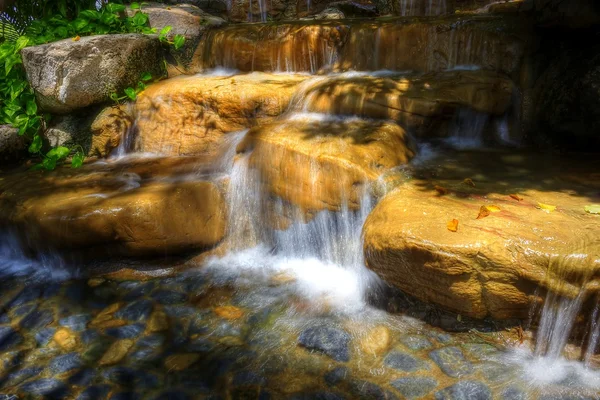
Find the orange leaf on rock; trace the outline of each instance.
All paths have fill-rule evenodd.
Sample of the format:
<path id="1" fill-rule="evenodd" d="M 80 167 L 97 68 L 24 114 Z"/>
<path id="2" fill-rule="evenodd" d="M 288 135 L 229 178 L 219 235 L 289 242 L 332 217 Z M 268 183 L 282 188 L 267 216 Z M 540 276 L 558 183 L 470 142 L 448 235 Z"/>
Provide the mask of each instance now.
<path id="1" fill-rule="evenodd" d="M 524 200 L 523 199 L 522 197 L 517 194 L 510 194 L 509 196 L 515 200 L 520 201 Z"/>
<path id="2" fill-rule="evenodd" d="M 542 203 L 538 203 L 537 208 L 538 208 L 548 213 L 553 212 L 556 208 L 556 206 Z"/>
<path id="3" fill-rule="evenodd" d="M 467 178 L 463 180 L 463 184 L 465 184 L 469 186 L 474 187 L 476 186 L 472 179 L 471 178 Z"/>
<path id="4" fill-rule="evenodd" d="M 447 223 L 447 229 L 452 232 L 457 232 L 459 222 L 457 219 L 453 219 Z"/>
<path id="5" fill-rule="evenodd" d="M 483 205 L 485 206 L 481 206 L 479 213 L 476 219 L 481 219 L 486 217 L 490 215 L 491 213 L 500 212 L 501 210 L 498 206 L 492 205 Z"/>
<path id="6" fill-rule="evenodd" d="M 436 185 L 434 188 L 440 195 L 444 195 L 449 193 L 448 189 L 445 188 L 441 186 Z"/>
<path id="7" fill-rule="evenodd" d="M 73 36 L 72 41 L 78 41 L 82 38 L 78 35 L 74 37 Z"/>

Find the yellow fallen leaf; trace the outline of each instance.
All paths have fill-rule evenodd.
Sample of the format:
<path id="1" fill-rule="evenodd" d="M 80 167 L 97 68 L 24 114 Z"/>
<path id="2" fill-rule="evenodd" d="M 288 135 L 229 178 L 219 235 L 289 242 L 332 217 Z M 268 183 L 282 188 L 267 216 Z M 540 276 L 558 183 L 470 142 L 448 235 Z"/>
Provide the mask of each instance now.
<path id="1" fill-rule="evenodd" d="M 538 208 L 548 213 L 553 212 L 556 208 L 556 206 L 547 204 L 541 203 L 538 202 L 537 208 Z"/>
<path id="2" fill-rule="evenodd" d="M 78 41 L 82 38 L 78 35 L 74 37 L 73 36 L 72 41 Z"/>
<path id="3" fill-rule="evenodd" d="M 584 209 L 587 213 L 594 214 L 600 214 L 600 204 L 593 204 L 591 205 L 585 206 Z"/>
<path id="4" fill-rule="evenodd" d="M 457 232 L 459 222 L 457 219 L 453 219 L 447 223 L 447 229 L 452 232 Z"/>
<path id="5" fill-rule="evenodd" d="M 515 200 L 520 201 L 524 200 L 523 199 L 522 197 L 517 194 L 510 194 L 509 196 Z"/>
<path id="6" fill-rule="evenodd" d="M 440 195 L 443 195 L 448 194 L 449 190 L 441 186 L 436 185 L 434 188 Z"/>
<path id="7" fill-rule="evenodd" d="M 474 187 L 476 186 L 472 179 L 468 178 L 467 178 L 463 180 L 463 184 L 470 185 L 468 186 Z"/>
<path id="8" fill-rule="evenodd" d="M 500 212 L 501 210 L 498 206 L 492 205 L 483 205 L 485 206 L 481 206 L 479 213 L 476 219 L 481 219 L 486 217 L 490 215 L 491 213 Z"/>

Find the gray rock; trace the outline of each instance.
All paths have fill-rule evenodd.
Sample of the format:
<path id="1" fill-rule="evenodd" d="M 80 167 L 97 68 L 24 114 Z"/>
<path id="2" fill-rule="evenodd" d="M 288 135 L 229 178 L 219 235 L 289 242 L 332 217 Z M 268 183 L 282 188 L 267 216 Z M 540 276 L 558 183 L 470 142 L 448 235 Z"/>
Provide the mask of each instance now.
<path id="1" fill-rule="evenodd" d="M 4 387 L 16 386 L 17 385 L 24 381 L 41 373 L 43 369 L 38 367 L 29 367 L 10 373 L 3 382 L 0 378 L 0 384 Z"/>
<path id="2" fill-rule="evenodd" d="M 372 382 L 362 381 L 357 381 L 352 383 L 351 387 L 353 398 L 363 399 L 386 400 L 393 400 L 398 398 L 389 391 L 385 391 L 380 387 Z"/>
<path id="3" fill-rule="evenodd" d="M 25 384 L 20 387 L 21 391 L 33 395 L 38 395 L 45 396 L 48 398 L 63 398 L 67 391 L 66 386 L 60 381 L 55 379 L 46 378 L 33 381 L 29 382 Z"/>
<path id="4" fill-rule="evenodd" d="M 21 320 L 20 323 L 21 328 L 29 330 L 38 329 L 44 327 L 48 325 L 54 321 L 54 317 L 52 311 L 48 310 L 34 310 Z"/>
<path id="5" fill-rule="evenodd" d="M 77 41 L 67 39 L 43 45 L 28 47 L 22 50 L 21 54 L 29 82 L 35 91 L 41 109 L 48 112 L 63 114 L 95 104 L 99 104 L 110 100 L 110 93 L 115 92 L 121 93 L 126 87 L 132 87 L 136 85 L 142 73 L 148 72 L 157 77 L 164 73 L 162 47 L 157 37 L 138 34 L 114 34 L 84 37 Z"/>
<path id="6" fill-rule="evenodd" d="M 350 375 L 348 368 L 344 367 L 338 367 L 326 373 L 324 377 L 325 382 L 330 386 L 334 386 L 342 382 L 347 379 Z"/>
<path id="7" fill-rule="evenodd" d="M 169 305 L 177 304 L 185 302 L 187 299 L 187 294 L 175 291 L 162 290 L 158 290 L 152 294 L 152 298 L 158 302 L 162 304 Z"/>
<path id="8" fill-rule="evenodd" d="M 91 386 L 84 390 L 77 398 L 77 400 L 90 400 L 105 399 L 108 394 L 110 390 L 110 385 L 97 385 L 95 386 Z"/>
<path id="9" fill-rule="evenodd" d="M 75 374 L 69 378 L 69 383 L 73 385 L 81 386 L 85 387 L 89 386 L 96 376 L 96 371 L 91 368 L 84 368 L 79 371 Z"/>
<path id="10" fill-rule="evenodd" d="M 10 319 L 8 315 L 5 313 L 1 313 L 0 316 L 0 324 L 6 324 L 10 323 Z"/>
<path id="11" fill-rule="evenodd" d="M 522 390 L 518 388 L 513 387 L 509 387 L 502 391 L 502 393 L 500 397 L 502 400 L 527 400 L 528 398 L 527 394 Z"/>
<path id="12" fill-rule="evenodd" d="M 57 329 L 50 327 L 39 330 L 35 335 L 35 339 L 39 346 L 45 346 L 49 343 Z"/>
<path id="13" fill-rule="evenodd" d="M 16 161 L 27 154 L 27 144 L 24 137 L 18 134 L 18 129 L 12 127 L 8 125 L 0 125 L 0 161 L 5 162 Z"/>
<path id="14" fill-rule="evenodd" d="M 432 347 L 432 343 L 426 337 L 419 335 L 409 335 L 401 338 L 402 343 L 407 347 L 412 350 L 418 350 L 427 349 Z"/>
<path id="15" fill-rule="evenodd" d="M 251 371 L 239 371 L 234 375 L 233 380 L 233 386 L 252 385 L 263 385 L 266 383 L 266 379 L 262 376 L 255 373 Z"/>
<path id="16" fill-rule="evenodd" d="M 10 301 L 7 307 L 10 308 L 14 308 L 33 301 L 38 299 L 41 294 L 41 288 L 36 286 L 29 286 L 24 288 L 21 292 Z"/>
<path id="17" fill-rule="evenodd" d="M 418 360 L 411 356 L 405 353 L 395 350 L 389 353 L 384 360 L 384 364 L 388 367 L 399 370 L 407 372 L 412 372 L 417 370 L 421 368 L 421 364 Z"/>
<path id="18" fill-rule="evenodd" d="M 327 326 L 315 326 L 306 329 L 300 334 L 298 342 L 302 346 L 308 349 L 319 351 L 327 355 L 337 361 L 350 361 L 349 346 L 351 338 L 349 334 L 343 330 Z"/>
<path id="19" fill-rule="evenodd" d="M 129 339 L 134 338 L 140 335 L 145 329 L 145 325 L 140 323 L 135 324 L 127 325 L 124 326 L 106 329 L 105 334 L 115 337 L 119 339 Z"/>
<path id="20" fill-rule="evenodd" d="M 20 343 L 22 339 L 20 335 L 12 328 L 9 326 L 2 326 L 0 329 L 0 351 L 4 351 Z"/>
<path id="21" fill-rule="evenodd" d="M 59 324 L 62 326 L 67 327 L 76 332 L 81 332 L 85 330 L 88 323 L 91 319 L 90 315 L 86 314 L 79 314 L 77 315 L 73 315 L 59 320 Z"/>
<path id="22" fill-rule="evenodd" d="M 432 351 L 429 354 L 430 358 L 436 363 L 445 374 L 452 377 L 459 377 L 473 373 L 473 368 L 470 362 L 464 358 L 462 351 L 456 347 L 446 347 Z"/>
<path id="23" fill-rule="evenodd" d="M 121 319 L 137 322 L 142 321 L 146 321 L 149 317 L 152 311 L 153 307 L 152 301 L 148 300 L 140 300 L 129 304 L 125 307 L 115 313 L 115 317 Z"/>
<path id="24" fill-rule="evenodd" d="M 435 400 L 491 400 L 492 398 L 491 390 L 483 383 L 475 381 L 461 381 L 435 393 Z"/>
<path id="25" fill-rule="evenodd" d="M 421 377 L 406 377 L 404 378 L 400 378 L 391 382 L 391 385 L 397 390 L 405 397 L 409 399 L 416 398 L 420 398 L 426 395 L 434 389 L 437 385 L 437 381 L 433 378 Z"/>
<path id="26" fill-rule="evenodd" d="M 58 374 L 63 373 L 79 368 L 82 364 L 81 359 L 77 353 L 71 353 L 62 355 L 55 358 L 50 362 L 49 367 L 52 372 Z"/>

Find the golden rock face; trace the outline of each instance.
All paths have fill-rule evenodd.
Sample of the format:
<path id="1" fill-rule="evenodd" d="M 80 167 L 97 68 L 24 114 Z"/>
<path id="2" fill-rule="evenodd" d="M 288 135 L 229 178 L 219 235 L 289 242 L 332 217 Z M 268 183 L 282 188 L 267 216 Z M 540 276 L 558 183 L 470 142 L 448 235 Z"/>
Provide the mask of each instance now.
<path id="1" fill-rule="evenodd" d="M 241 153 L 252 150 L 249 160 L 250 167 L 258 170 L 265 188 L 270 193 L 281 198 L 305 211 L 336 210 L 346 202 L 350 208 L 358 208 L 364 191 L 364 185 L 375 179 L 385 170 L 408 162 L 415 155 L 415 148 L 412 140 L 400 126 L 389 122 L 360 120 L 320 121 L 300 118 L 266 125 L 252 129 L 237 149 Z"/>
<path id="2" fill-rule="evenodd" d="M 222 135 L 227 132 L 236 131 L 273 120 L 286 109 L 299 83 L 305 80 L 306 76 L 258 74 L 250 74 L 232 77 L 180 77 L 164 81 L 151 86 L 139 96 L 135 106 L 139 139 L 138 150 L 167 155 L 214 154 L 222 142 Z"/>
<path id="3" fill-rule="evenodd" d="M 129 113 L 126 106 L 121 105 L 104 108 L 93 121 L 91 127 L 92 136 L 91 145 L 88 155 L 90 156 L 107 157 L 113 149 L 117 148 L 121 141 L 133 124 L 133 118 Z"/>
<path id="4" fill-rule="evenodd" d="M 488 153 L 486 165 L 479 168 L 479 180 L 473 179 L 475 187 L 466 185 L 460 172 L 466 166 L 448 159 L 445 171 L 436 176 L 436 181 L 420 178 L 403 184 L 389 194 L 376 206 L 364 225 L 364 249 L 367 266 L 388 282 L 416 297 L 464 315 L 479 318 L 490 316 L 497 319 L 526 318 L 532 303 L 549 290 L 571 298 L 577 296 L 581 287 L 588 293 L 596 292 L 600 281 L 600 248 L 598 240 L 600 232 L 597 217 L 585 213 L 583 206 L 589 202 L 588 194 L 595 189 L 574 184 L 562 169 L 564 176 L 553 175 L 552 184 L 540 184 L 534 176 L 529 183 L 527 169 L 514 168 L 515 177 L 508 177 L 510 169 L 496 156 Z M 447 221 L 460 221 L 455 233 L 447 228 Z M 557 206 L 553 212 L 546 212 L 539 203 Z M 485 206 L 495 211 L 481 217 L 481 206 Z M 537 162 L 532 158 L 529 162 L 534 166 Z M 511 196 L 517 189 L 518 195 Z M 438 187 L 446 189 L 443 193 Z"/>
<path id="5" fill-rule="evenodd" d="M 44 243 L 53 248 L 65 249 L 85 249 L 91 253 L 98 251 L 122 255 L 169 254 L 192 249 L 208 248 L 219 242 L 225 234 L 226 219 L 223 195 L 214 183 L 203 181 L 172 182 L 161 180 L 143 179 L 147 175 L 160 175 L 159 171 L 165 172 L 168 162 L 152 161 L 150 166 L 139 165 L 127 167 L 117 166 L 117 170 L 96 170 L 94 166 L 85 166 L 78 170 L 62 169 L 49 173 L 32 173 L 14 174 L 0 182 L 3 202 L 0 211 L 0 219 L 27 233 L 30 243 Z"/>

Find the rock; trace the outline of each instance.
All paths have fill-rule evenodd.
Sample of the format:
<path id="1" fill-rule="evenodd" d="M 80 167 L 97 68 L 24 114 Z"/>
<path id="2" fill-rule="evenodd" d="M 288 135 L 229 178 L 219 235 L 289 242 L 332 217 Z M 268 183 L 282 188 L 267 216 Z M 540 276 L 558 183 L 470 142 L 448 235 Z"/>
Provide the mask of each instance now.
<path id="1" fill-rule="evenodd" d="M 407 399 L 420 398 L 424 397 L 432 391 L 438 384 L 436 380 L 432 378 L 422 377 L 406 377 L 394 380 L 390 384 L 397 390 Z"/>
<path id="2" fill-rule="evenodd" d="M 69 377 L 69 383 L 73 385 L 79 386 L 86 387 L 90 386 L 91 382 L 95 379 L 96 375 L 96 370 L 91 368 L 84 368 Z"/>
<path id="3" fill-rule="evenodd" d="M 138 146 L 140 151 L 170 155 L 184 155 L 201 154 L 216 157 L 223 145 L 224 133 L 242 130 L 254 125 L 271 121 L 285 111 L 299 83 L 307 79 L 307 76 L 291 75 L 250 74 L 231 77 L 180 77 L 163 81 L 151 86 L 139 95 L 135 105 L 138 133 Z"/>
<path id="4" fill-rule="evenodd" d="M 27 367 L 29 368 L 24 368 L 6 375 L 6 378 L 1 381 L 4 387 L 16 386 L 22 382 L 32 377 L 39 375 L 43 370 L 43 368 L 35 367 Z"/>
<path id="5" fill-rule="evenodd" d="M 343 382 L 350 377 L 350 372 L 348 368 L 344 367 L 337 367 L 330 371 L 325 374 L 324 379 L 328 386 L 334 386 Z"/>
<path id="6" fill-rule="evenodd" d="M 18 134 L 18 129 L 12 127 L 8 125 L 0 125 L 0 161 L 5 163 L 17 161 L 27 154 L 27 145 L 24 137 Z"/>
<path id="7" fill-rule="evenodd" d="M 409 336 L 404 336 L 401 340 L 403 344 L 407 347 L 412 350 L 419 350 L 431 348 L 432 344 L 426 337 L 418 335 L 411 335 Z"/>
<path id="8" fill-rule="evenodd" d="M 89 156 L 105 157 L 109 156 L 112 151 L 118 147 L 129 131 L 132 127 L 133 123 L 133 119 L 130 113 L 130 108 L 126 105 L 121 105 L 103 108 L 91 123 L 90 129 L 91 133 L 91 141 L 88 153 Z"/>
<path id="9" fill-rule="evenodd" d="M 165 363 L 165 368 L 170 371 L 172 370 L 177 371 L 181 371 L 189 368 L 189 367 L 200 359 L 200 354 L 191 353 L 189 354 L 175 354 L 170 356 L 166 358 Z"/>
<path id="10" fill-rule="evenodd" d="M 113 365 L 118 363 L 124 358 L 135 343 L 132 339 L 123 339 L 122 340 L 118 340 L 111 345 L 98 362 L 99 366 Z"/>
<path id="11" fill-rule="evenodd" d="M 381 387 L 371 382 L 363 381 L 356 381 L 351 384 L 351 388 L 352 392 L 354 398 L 365 399 L 388 400 L 396 400 L 398 399 L 395 395 L 388 391 L 384 391 Z"/>
<path id="12" fill-rule="evenodd" d="M 108 380 L 118 385 L 133 387 L 135 387 L 138 391 L 146 389 L 155 388 L 159 385 L 158 379 L 155 375 L 139 370 L 135 370 L 128 367 L 113 367 L 104 371 L 103 376 Z"/>
<path id="13" fill-rule="evenodd" d="M 435 362 L 446 375 L 456 378 L 473 373 L 473 367 L 469 361 L 465 359 L 461 350 L 456 347 L 444 347 L 430 352 L 429 354 L 431 359 Z"/>
<path id="14" fill-rule="evenodd" d="M 56 147 L 61 146 L 70 147 L 81 146 L 86 152 L 90 147 L 90 140 L 91 136 L 90 127 L 90 115 L 83 116 L 74 114 L 59 116 L 52 120 L 49 127 L 43 133 L 43 135 L 51 147 Z"/>
<path id="15" fill-rule="evenodd" d="M 158 332 L 167 330 L 169 327 L 167 316 L 165 312 L 161 310 L 157 310 L 152 313 L 148 322 L 147 327 L 148 332 Z"/>
<path id="16" fill-rule="evenodd" d="M 24 288 L 20 291 L 18 295 L 13 298 L 6 306 L 8 308 L 14 308 L 36 300 L 41 296 L 41 287 L 32 285 Z"/>
<path id="17" fill-rule="evenodd" d="M 421 364 L 418 360 L 411 356 L 405 353 L 395 350 L 387 355 L 384 360 L 384 364 L 388 367 L 399 370 L 407 372 L 412 372 L 422 368 Z"/>
<path id="18" fill-rule="evenodd" d="M 77 400 L 93 400 L 106 398 L 106 397 L 110 391 L 110 385 L 99 385 L 91 386 L 85 389 L 77 398 Z"/>
<path id="19" fill-rule="evenodd" d="M 550 289 L 567 297 L 574 297 L 579 293 L 581 281 L 591 280 L 586 284 L 591 288 L 597 285 L 600 268 L 599 249 L 596 239 L 600 232 L 595 216 L 584 213 L 583 208 L 599 189 L 593 177 L 594 162 L 582 165 L 574 160 L 557 160 L 540 170 L 544 157 L 516 154 L 472 154 L 445 157 L 443 161 L 433 160 L 431 165 L 441 162 L 430 173 L 420 169 L 414 172 L 418 178 L 401 184 L 377 205 L 367 219 L 363 229 L 366 266 L 390 284 L 423 301 L 437 304 L 446 309 L 475 318 L 490 316 L 497 319 L 527 318 L 532 302 L 540 300 L 546 290 Z M 476 219 L 482 205 L 497 205 L 502 211 L 482 219 Z M 473 189 L 462 183 L 465 178 L 484 172 L 485 178 Z M 559 210 L 549 214 L 537 208 L 539 202 L 558 206 Z M 460 221 L 457 233 L 448 231 L 447 223 L 453 219 Z M 449 195 L 439 195 L 434 186 L 450 189 Z M 508 196 L 516 191 L 523 200 L 518 201 Z M 543 181 L 548 176 L 553 176 L 552 181 Z"/>
<path id="20" fill-rule="evenodd" d="M 22 339 L 18 333 L 12 328 L 8 326 L 0 326 L 0 351 L 5 351 L 16 345 L 21 342 Z"/>
<path id="21" fill-rule="evenodd" d="M 549 27 L 556 27 L 576 29 L 591 27 L 600 22 L 600 8 L 595 0 L 572 0 L 568 1 L 558 0 L 532 0 L 531 2 L 533 7 L 532 11 L 537 23 L 542 26 Z"/>
<path id="22" fill-rule="evenodd" d="M 117 327 L 109 328 L 105 330 L 105 334 L 112 336 L 119 339 L 129 339 L 134 338 L 140 335 L 145 329 L 145 325 L 141 323 L 134 324 Z"/>
<path id="23" fill-rule="evenodd" d="M 374 328 L 367 333 L 366 336 L 361 339 L 360 344 L 361 350 L 365 353 L 372 355 L 378 355 L 386 352 L 390 345 L 392 340 L 389 329 L 384 326 L 379 326 Z"/>
<path id="24" fill-rule="evenodd" d="M 483 383 L 475 381 L 459 381 L 459 382 L 435 393 L 435 400 L 491 400 L 492 398 L 491 390 Z"/>
<path id="25" fill-rule="evenodd" d="M 146 321 L 149 317 L 152 311 L 153 307 L 153 302 L 149 300 L 140 300 L 129 304 L 114 313 L 114 318 L 122 319 L 135 322 Z"/>
<path id="26" fill-rule="evenodd" d="M 78 368 L 82 366 L 82 361 L 77 353 L 70 353 L 68 354 L 62 355 L 55 358 L 50 362 L 49 367 L 52 372 L 56 374 L 59 374 L 71 371 Z"/>
<path id="27" fill-rule="evenodd" d="M 67 39 L 48 44 L 24 48 L 21 52 L 29 83 L 35 91 L 38 102 L 42 110 L 53 113 L 64 114 L 92 105 L 109 101 L 111 92 L 122 93 L 125 88 L 136 86 L 142 73 L 149 73 L 156 77 L 163 76 L 162 50 L 160 42 L 157 37 L 138 34 L 113 34 L 83 37 L 78 41 Z"/>
<path id="28" fill-rule="evenodd" d="M 455 71 L 433 72 L 426 74 L 409 74 L 378 76 L 341 76 L 318 80 L 305 90 L 304 108 L 308 111 L 331 114 L 352 115 L 381 119 L 393 119 L 406 129 L 421 136 L 447 136 L 448 130 L 439 128 L 440 120 L 448 120 L 460 109 L 468 109 L 478 112 L 494 115 L 503 115 L 511 103 L 515 85 L 505 75 L 492 71 L 477 70 L 475 71 Z"/>
<path id="29" fill-rule="evenodd" d="M 314 16 L 313 16 L 306 19 L 323 20 L 331 20 L 344 19 L 345 15 L 342 11 L 335 7 L 329 7 Z"/>
<path id="30" fill-rule="evenodd" d="M 200 41 L 204 36 L 207 29 L 216 28 L 226 23 L 224 19 L 205 12 L 201 9 L 191 4 L 179 4 L 171 6 L 155 2 L 149 2 L 143 6 L 143 12 L 148 15 L 148 22 L 150 27 L 154 28 L 159 32 L 166 26 L 173 27 L 167 35 L 168 40 L 173 40 L 175 35 L 183 35 L 186 39 L 183 47 L 177 50 L 169 45 L 169 56 L 167 60 L 174 63 L 181 70 L 186 73 L 198 72 L 190 69 L 190 65 L 193 61 L 193 55 Z M 169 76 L 180 73 L 178 69 L 172 68 L 169 71 Z M 136 12 L 135 10 L 127 9 L 127 13 L 131 16 Z"/>
<path id="31" fill-rule="evenodd" d="M 323 353 L 335 360 L 345 362 L 350 360 L 349 345 L 351 338 L 349 334 L 343 330 L 327 326 L 314 326 L 303 330 L 298 339 L 298 344 L 310 350 L 315 350 Z"/>
<path id="32" fill-rule="evenodd" d="M 218 316 L 225 319 L 234 320 L 238 319 L 244 316 L 244 312 L 240 308 L 233 306 L 220 306 L 213 309 L 214 313 Z"/>
<path id="33" fill-rule="evenodd" d="M 224 198 L 216 185 L 210 182 L 194 181 L 172 182 L 168 181 L 140 182 L 140 176 L 136 174 L 102 172 L 94 173 L 84 167 L 77 170 L 62 169 L 49 176 L 35 173 L 12 174 L 10 179 L 0 180 L 0 191 L 4 192 L 0 200 L 0 220 L 22 233 L 24 242 L 36 247 L 36 243 L 58 250 L 81 250 L 84 255 L 105 254 L 135 256 L 157 254 L 163 256 L 184 251 L 212 247 L 224 237 L 226 220 Z M 162 167 L 160 162 L 151 168 Z"/>
<path id="34" fill-rule="evenodd" d="M 21 320 L 20 323 L 21 328 L 29 330 L 33 330 L 41 328 L 46 326 L 54 321 L 54 317 L 52 311 L 48 310 L 34 310 Z"/>
<path id="35" fill-rule="evenodd" d="M 266 190 L 305 211 L 317 211 L 325 209 L 337 211 L 344 202 L 351 209 L 358 209 L 365 192 L 365 185 L 376 179 L 383 171 L 408 162 L 415 153 L 413 141 L 405 131 L 396 124 L 381 121 L 355 120 L 330 122 L 307 119 L 293 119 L 266 125 L 252 129 L 238 146 L 239 153 L 252 151 L 248 161 L 251 168 L 256 169 Z"/>
<path id="36" fill-rule="evenodd" d="M 39 346 L 43 347 L 47 345 L 52 339 L 56 331 L 56 328 L 50 327 L 39 330 L 35 335 L 35 339 Z"/>
<path id="37" fill-rule="evenodd" d="M 184 293 L 179 292 L 175 291 L 165 290 L 158 290 L 153 292 L 151 296 L 156 301 L 161 304 L 165 304 L 169 305 L 183 303 L 187 301 L 188 296 Z"/>
<path id="38" fill-rule="evenodd" d="M 57 330 L 53 337 L 53 339 L 59 346 L 65 350 L 70 351 L 75 349 L 78 345 L 79 340 L 76 334 L 66 328 L 62 328 Z"/>
<path id="39" fill-rule="evenodd" d="M 76 315 L 73 315 L 59 320 L 59 324 L 76 332 L 81 332 L 85 330 L 87 326 L 91 319 L 90 314 L 80 314 Z"/>
<path id="40" fill-rule="evenodd" d="M 20 387 L 20 390 L 28 394 L 38 396 L 44 396 L 47 398 L 58 399 L 63 398 L 68 391 L 67 387 L 60 381 L 55 379 L 45 378 L 26 383 Z"/>

